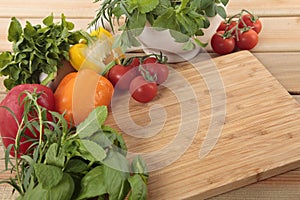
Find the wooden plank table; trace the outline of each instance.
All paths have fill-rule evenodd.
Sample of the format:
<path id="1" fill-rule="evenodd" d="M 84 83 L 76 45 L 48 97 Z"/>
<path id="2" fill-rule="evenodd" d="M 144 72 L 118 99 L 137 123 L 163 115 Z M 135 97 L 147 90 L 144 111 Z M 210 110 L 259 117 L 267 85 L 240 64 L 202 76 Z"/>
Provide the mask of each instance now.
<path id="1" fill-rule="evenodd" d="M 267 68 L 271 73 L 285 88 L 292 95 L 300 102 L 300 4 L 300 0 L 270 0 L 266 1 L 256 0 L 249 0 L 245 1 L 235 0 L 231 0 L 227 10 L 230 16 L 244 8 L 260 16 L 263 23 L 263 30 L 260 36 L 259 44 L 251 51 Z M 69 20 L 75 22 L 76 28 L 80 28 L 84 29 L 94 16 L 99 4 L 92 4 L 93 1 L 65 0 L 61 1 L 57 0 L 48 1 L 42 0 L 29 0 L 25 2 L 21 0 L 14 0 L 8 1 L 0 0 L 0 51 L 10 50 L 11 46 L 7 39 L 7 30 L 11 16 L 15 16 L 22 21 L 28 20 L 39 23 L 41 19 L 53 12 L 54 16 L 59 17 L 61 13 L 65 14 Z M 215 200 L 222 199 L 300 199 L 300 168 L 295 170 L 245 187 L 240 189 L 211 198 Z M 11 199 L 9 188 L 0 187 L 0 199 Z M 2 99 L 5 93 L 2 89 L 0 93 Z M 219 56 L 211 53 L 212 57 Z"/>

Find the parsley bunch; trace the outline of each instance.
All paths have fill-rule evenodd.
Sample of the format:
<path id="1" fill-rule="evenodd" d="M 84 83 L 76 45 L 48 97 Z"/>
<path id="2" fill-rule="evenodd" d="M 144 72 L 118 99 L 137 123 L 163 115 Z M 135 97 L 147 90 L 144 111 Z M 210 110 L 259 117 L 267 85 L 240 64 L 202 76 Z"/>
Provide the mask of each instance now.
<path id="1" fill-rule="evenodd" d="M 169 29 L 172 36 L 176 42 L 186 43 L 186 49 L 191 49 L 194 47 L 190 39 L 192 37 L 194 38 L 196 43 L 201 46 L 205 45 L 195 37 L 203 35 L 202 29 L 208 28 L 210 24 L 208 18 L 219 14 L 222 18 L 226 19 L 226 12 L 224 8 L 227 4 L 229 0 L 138 0 L 104 0 L 94 20 L 91 22 L 90 26 L 95 25 L 100 19 L 103 26 L 107 20 L 113 30 L 113 18 L 115 17 L 119 20 L 121 16 L 125 16 L 125 24 L 120 29 L 122 33 L 116 42 L 116 45 L 120 46 L 124 49 L 134 46 L 140 46 L 140 44 L 136 38 L 142 33 L 147 21 L 151 24 L 150 25 L 158 30 L 164 30 Z M 94 1 L 98 2 L 99 0 Z"/>
<path id="2" fill-rule="evenodd" d="M 8 40 L 13 43 L 12 45 L 13 52 L 4 52 L 0 54 L 0 76 L 8 76 L 4 81 L 5 86 L 8 90 L 17 85 L 27 83 L 40 83 L 39 77 L 42 72 L 50 76 L 46 79 L 49 81 L 53 80 L 58 69 L 62 64 L 63 59 L 69 60 L 69 51 L 70 45 L 78 43 L 79 39 L 83 38 L 82 34 L 78 31 L 72 32 L 74 25 L 72 22 L 68 22 L 62 13 L 60 23 L 54 23 L 53 15 L 46 17 L 43 21 L 43 25 L 38 24 L 33 26 L 28 20 L 24 28 L 23 29 L 20 22 L 14 17 L 11 20 L 8 32 Z M 42 83 L 46 85 L 48 83 Z"/>

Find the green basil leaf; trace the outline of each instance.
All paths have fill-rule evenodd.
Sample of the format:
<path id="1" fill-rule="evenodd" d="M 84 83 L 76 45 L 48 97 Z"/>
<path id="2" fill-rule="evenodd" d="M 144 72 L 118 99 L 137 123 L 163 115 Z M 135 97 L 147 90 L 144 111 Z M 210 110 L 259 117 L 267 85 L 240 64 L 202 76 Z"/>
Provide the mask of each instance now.
<path id="1" fill-rule="evenodd" d="M 83 160 L 77 159 L 71 159 L 67 164 L 64 171 L 70 173 L 82 173 L 88 170 L 88 164 L 86 164 Z"/>
<path id="2" fill-rule="evenodd" d="M 12 17 L 8 32 L 8 41 L 13 42 L 17 42 L 20 38 L 23 32 L 22 29 L 22 27 L 19 21 L 14 17 Z"/>
<path id="3" fill-rule="evenodd" d="M 228 4 L 229 0 L 220 0 L 223 5 L 226 6 Z"/>
<path id="4" fill-rule="evenodd" d="M 132 172 L 132 173 L 144 175 L 146 177 L 148 177 L 148 171 L 147 166 L 145 162 L 142 158 L 143 157 L 137 156 L 133 159 L 131 166 Z"/>
<path id="5" fill-rule="evenodd" d="M 183 45 L 183 50 L 191 50 L 195 48 L 195 44 L 190 40 Z"/>
<path id="6" fill-rule="evenodd" d="M 108 154 L 106 158 L 103 160 L 103 164 L 111 168 L 124 173 L 124 177 L 127 177 L 130 170 L 129 164 L 125 156 L 116 150 L 115 149 L 111 149 Z"/>
<path id="7" fill-rule="evenodd" d="M 146 183 L 144 183 L 140 175 L 136 174 L 128 178 L 128 180 L 132 189 L 130 194 L 128 198 L 128 200 L 143 200 L 147 199 L 147 187 Z"/>
<path id="8" fill-rule="evenodd" d="M 84 121 L 77 126 L 77 133 L 80 138 L 84 138 L 89 137 L 99 130 L 101 130 L 101 126 L 105 121 L 107 117 L 108 113 L 107 108 L 106 106 L 98 106 L 100 107 L 96 107 L 88 116 Z"/>
<path id="9" fill-rule="evenodd" d="M 47 189 L 43 188 L 42 184 L 39 184 L 34 188 L 30 190 L 26 191 L 25 195 L 20 199 L 24 200 L 30 200 L 34 199 L 45 200 L 50 200 L 57 199 L 66 200 L 70 200 L 72 197 L 74 190 L 74 183 L 72 178 L 69 174 L 65 173 L 64 173 L 60 182 L 54 187 L 50 189 Z"/>
<path id="10" fill-rule="evenodd" d="M 83 146 L 87 151 L 88 152 L 89 152 L 92 157 L 93 155 L 94 160 L 96 161 L 100 161 L 100 162 L 106 157 L 106 153 L 104 149 L 101 146 L 94 142 L 89 140 L 81 140 L 81 142 Z"/>
<path id="11" fill-rule="evenodd" d="M 217 13 L 224 19 L 226 19 L 227 15 L 225 10 L 223 6 L 217 6 L 216 9 Z"/>
<path id="12" fill-rule="evenodd" d="M 103 171 L 103 166 L 97 166 L 91 170 L 82 178 L 81 183 L 81 189 L 79 194 L 77 198 L 77 200 L 86 199 L 95 197 L 100 196 L 107 193 Z"/>
<path id="13" fill-rule="evenodd" d="M 114 169 L 107 165 L 103 165 L 103 172 L 105 183 L 105 185 L 107 189 L 107 193 L 109 194 L 109 199 L 120 200 L 126 199 L 125 198 L 129 191 L 129 185 L 127 181 L 127 179 L 129 176 L 129 174 L 125 172 Z"/>
<path id="14" fill-rule="evenodd" d="M 207 9 L 209 7 L 214 4 L 214 1 L 210 0 L 199 0 L 200 4 L 200 9 L 203 10 Z"/>
<path id="15" fill-rule="evenodd" d="M 53 165 L 62 168 L 64 167 L 65 160 L 65 156 L 63 152 L 58 148 L 58 144 L 57 143 L 52 143 L 46 153 L 46 158 L 45 160 L 46 164 L 51 165 Z"/>
<path id="16" fill-rule="evenodd" d="M 205 12 L 208 17 L 214 17 L 217 13 L 216 9 L 216 5 L 215 4 L 211 4 L 208 8 L 205 9 Z"/>
<path id="17" fill-rule="evenodd" d="M 6 68 L 7 64 L 11 62 L 13 58 L 12 54 L 10 53 L 12 52 L 2 52 L 0 55 L 0 75 L 2 71 L 2 70 Z"/>
<path id="18" fill-rule="evenodd" d="M 61 169 L 61 168 L 55 166 L 38 163 L 37 162 L 34 166 L 34 170 L 39 183 L 41 184 L 44 189 L 48 189 L 52 188 L 58 184 L 61 181 L 63 177 L 63 173 Z"/>
<path id="19" fill-rule="evenodd" d="M 128 30 L 129 28 L 132 35 L 137 36 L 141 34 L 146 24 L 146 14 L 141 13 L 137 11 L 135 11 L 128 22 Z"/>

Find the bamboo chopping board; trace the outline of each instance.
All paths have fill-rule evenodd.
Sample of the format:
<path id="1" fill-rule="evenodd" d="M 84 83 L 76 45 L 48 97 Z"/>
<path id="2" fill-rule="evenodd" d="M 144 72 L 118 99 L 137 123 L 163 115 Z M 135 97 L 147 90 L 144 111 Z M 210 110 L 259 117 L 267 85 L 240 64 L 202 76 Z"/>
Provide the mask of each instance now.
<path id="1" fill-rule="evenodd" d="M 254 56 L 247 51 L 243 51 L 210 60 L 205 53 L 189 63 L 172 64 L 168 81 L 159 87 L 159 96 L 149 104 L 140 104 L 131 99 L 124 93 L 113 99 L 107 124 L 114 127 L 122 132 L 128 146 L 129 158 L 136 153 L 141 154 L 147 162 L 150 171 L 149 184 L 149 199 L 204 199 L 284 172 L 300 166 L 300 108 L 298 104 Z M 0 174 L 0 180 L 8 176 L 4 174 Z M 4 157 L 1 151 L 0 157 Z"/>
<path id="2" fill-rule="evenodd" d="M 243 51 L 213 59 L 199 58 L 189 63 L 175 64 L 166 85 L 160 86 L 159 91 L 159 97 L 147 105 L 136 103 L 127 97 L 127 101 L 121 98 L 112 103 L 112 111 L 108 123 L 124 132 L 124 136 L 128 145 L 129 155 L 140 152 L 146 160 L 150 171 L 149 186 L 149 199 L 202 199 L 214 196 L 284 172 L 300 166 L 300 108 L 298 104 L 256 58 L 249 51 Z"/>

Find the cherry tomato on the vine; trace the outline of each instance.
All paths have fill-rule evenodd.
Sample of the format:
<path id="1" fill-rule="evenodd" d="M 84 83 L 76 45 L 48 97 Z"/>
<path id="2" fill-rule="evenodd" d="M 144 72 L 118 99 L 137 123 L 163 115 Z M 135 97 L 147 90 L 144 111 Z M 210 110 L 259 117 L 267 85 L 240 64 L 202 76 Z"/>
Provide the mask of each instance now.
<path id="1" fill-rule="evenodd" d="M 156 82 L 157 84 L 161 84 L 167 80 L 169 72 L 168 66 L 164 64 L 158 63 L 152 63 L 148 62 L 144 64 L 143 63 L 140 69 L 141 70 L 139 71 L 144 70 L 148 71 L 151 76 L 156 76 L 157 78 Z"/>
<path id="2" fill-rule="evenodd" d="M 228 37 L 224 36 L 224 31 L 220 31 L 216 33 L 215 33 L 211 39 L 211 45 L 213 49 L 213 51 L 219 54 L 226 54 L 230 53 L 234 50 L 235 46 L 235 42 L 234 38 L 230 36 Z"/>
<path id="3" fill-rule="evenodd" d="M 127 65 L 129 66 L 118 65 L 120 64 L 114 66 L 109 70 L 108 74 L 108 78 L 111 83 L 118 89 L 123 90 L 128 90 L 129 88 L 130 83 L 138 74 L 138 67 L 131 66 Z"/>
<path id="4" fill-rule="evenodd" d="M 137 101 L 142 103 L 146 103 L 149 102 L 154 99 L 157 94 L 157 90 L 158 90 L 156 82 L 152 82 L 148 81 L 142 76 L 138 76 L 131 81 L 129 91 L 132 97 Z"/>
<path id="5" fill-rule="evenodd" d="M 143 62 L 143 64 L 152 63 L 158 63 L 158 60 L 154 57 L 147 57 Z"/>
<path id="6" fill-rule="evenodd" d="M 244 28 L 245 26 L 246 25 L 251 28 L 257 33 L 260 33 L 262 29 L 262 24 L 260 20 L 256 17 L 249 14 L 244 14 L 246 15 L 243 15 L 239 23 L 238 27 L 240 28 Z"/>
<path id="7" fill-rule="evenodd" d="M 230 21 L 228 24 L 226 21 L 222 21 L 217 29 L 217 33 L 219 31 L 231 31 L 232 35 L 234 35 L 236 31 L 235 29 L 236 29 L 237 22 L 235 21 Z"/>
<path id="8" fill-rule="evenodd" d="M 254 30 L 250 29 L 251 30 L 245 31 L 243 32 L 239 31 L 238 36 L 236 39 L 236 45 L 239 49 L 244 50 L 249 50 L 253 48 L 257 45 L 258 41 L 258 35 Z"/>

